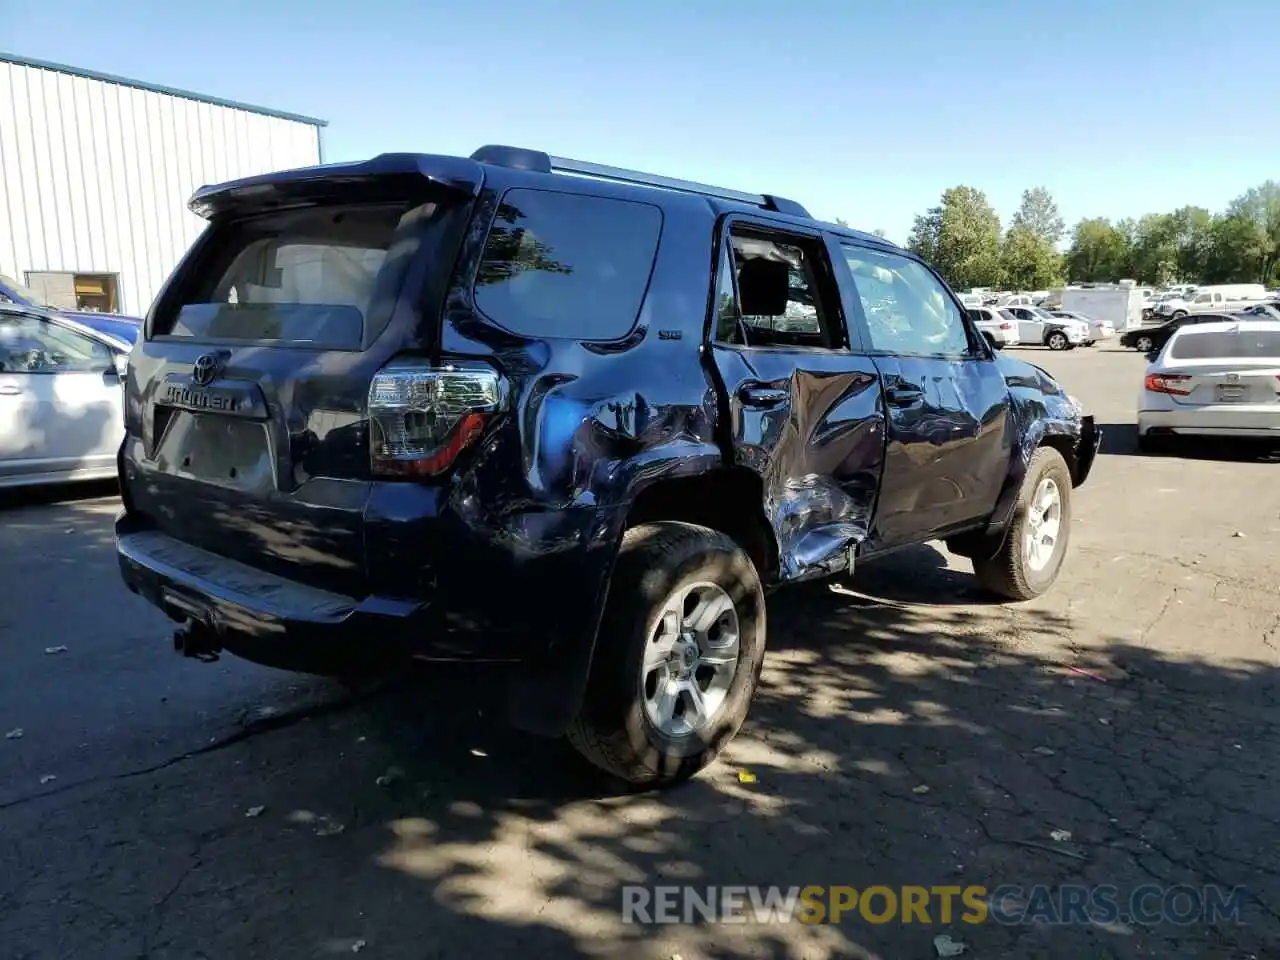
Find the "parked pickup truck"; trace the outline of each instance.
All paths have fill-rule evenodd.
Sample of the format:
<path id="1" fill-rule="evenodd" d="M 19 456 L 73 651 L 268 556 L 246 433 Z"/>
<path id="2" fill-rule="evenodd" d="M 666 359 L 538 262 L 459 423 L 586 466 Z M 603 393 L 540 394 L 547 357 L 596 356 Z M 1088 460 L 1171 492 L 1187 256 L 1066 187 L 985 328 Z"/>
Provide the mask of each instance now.
<path id="1" fill-rule="evenodd" d="M 979 583 L 1003 598 L 1029 599 L 1051 588 L 1067 555 L 1075 489 L 1089 477 L 1100 439 L 1092 418 L 1042 369 L 996 353 L 934 271 L 917 257 L 875 236 L 815 220 L 797 203 L 549 156 L 540 150 L 484 146 L 469 158 L 405 154 L 261 176 L 198 190 L 189 206 L 209 224 L 160 291 L 129 363 L 116 542 L 124 582 L 174 618 L 179 650 L 206 658 L 225 651 L 284 668 L 336 674 L 418 660 L 505 662 L 511 718 L 524 729 L 569 739 L 592 762 L 633 784 L 673 781 L 703 768 L 744 722 L 766 651 L 765 586 L 851 573 L 864 559 L 936 538 L 972 561 Z"/>

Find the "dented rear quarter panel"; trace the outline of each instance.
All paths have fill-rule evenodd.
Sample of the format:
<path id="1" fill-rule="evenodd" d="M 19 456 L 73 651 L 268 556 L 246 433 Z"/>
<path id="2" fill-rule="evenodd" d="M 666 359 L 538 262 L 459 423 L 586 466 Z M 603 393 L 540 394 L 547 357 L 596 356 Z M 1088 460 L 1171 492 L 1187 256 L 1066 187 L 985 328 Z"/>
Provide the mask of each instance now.
<path id="1" fill-rule="evenodd" d="M 460 565 L 483 575 L 450 577 L 450 604 L 474 613 L 486 626 L 543 633 L 553 651 L 592 641 L 630 502 L 649 485 L 670 477 L 695 476 L 724 464 L 715 434 L 717 395 L 701 361 L 700 346 L 711 275 L 708 243 L 715 215 L 704 198 L 675 195 L 664 202 L 661 238 L 646 297 L 630 334 L 612 341 L 519 336 L 486 319 L 475 305 L 472 284 L 490 224 L 505 190 L 525 185 L 576 193 L 575 181 L 567 178 L 552 189 L 543 178 L 529 180 L 518 171 L 506 171 L 481 192 L 445 303 L 439 340 L 440 359 L 467 358 L 488 361 L 502 373 L 510 392 L 509 411 L 453 479 L 444 508 L 451 522 L 463 526 L 473 556 L 457 558 Z M 629 188 L 593 182 L 585 193 L 635 200 Z M 508 587 L 501 604 L 494 604 L 494 581 Z"/>

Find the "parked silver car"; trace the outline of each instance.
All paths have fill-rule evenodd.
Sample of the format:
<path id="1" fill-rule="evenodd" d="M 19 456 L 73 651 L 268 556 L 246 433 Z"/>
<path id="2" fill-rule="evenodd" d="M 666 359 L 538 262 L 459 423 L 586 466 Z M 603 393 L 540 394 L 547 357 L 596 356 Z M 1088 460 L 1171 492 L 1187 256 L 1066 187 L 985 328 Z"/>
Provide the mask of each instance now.
<path id="1" fill-rule="evenodd" d="M 40 307 L 0 303 L 0 488 L 114 477 L 124 427 L 122 382 L 131 345 Z"/>

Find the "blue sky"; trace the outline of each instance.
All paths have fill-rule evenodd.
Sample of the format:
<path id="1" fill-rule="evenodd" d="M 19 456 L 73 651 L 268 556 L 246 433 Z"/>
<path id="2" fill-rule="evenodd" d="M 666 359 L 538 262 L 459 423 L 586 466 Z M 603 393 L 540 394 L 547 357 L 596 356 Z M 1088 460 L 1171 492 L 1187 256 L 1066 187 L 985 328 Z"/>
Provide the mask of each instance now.
<path id="1" fill-rule="evenodd" d="M 1082 216 L 1133 216 L 1191 203 L 1219 209 L 1249 186 L 1280 175 L 1280 74 L 1273 51 L 1280 33 L 1280 4 L 1270 0 L 1078 0 L 1066 3 L 825 0 L 802 2 L 659 0 L 631 3 L 494 0 L 470 6 L 409 0 L 219 0 L 213 3 L 115 0 L 0 0 L 0 49 L 327 119 L 326 159 L 353 159 L 392 149 L 467 154 L 482 143 L 497 142 L 799 199 L 821 218 L 840 217 L 903 242 L 912 222 L 947 186 L 964 183 L 983 188 L 1006 221 L 1025 187 L 1043 184 L 1054 194 L 1069 225 Z"/>

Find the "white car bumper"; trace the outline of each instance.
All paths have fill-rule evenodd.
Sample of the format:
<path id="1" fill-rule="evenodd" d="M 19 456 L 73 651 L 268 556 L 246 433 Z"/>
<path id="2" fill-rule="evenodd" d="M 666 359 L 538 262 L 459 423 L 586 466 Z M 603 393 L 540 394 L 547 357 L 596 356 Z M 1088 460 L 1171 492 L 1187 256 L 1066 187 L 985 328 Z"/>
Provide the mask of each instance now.
<path id="1" fill-rule="evenodd" d="M 1280 404 L 1246 404 L 1232 405 L 1222 404 L 1210 406 L 1181 405 L 1174 409 L 1140 409 L 1138 413 L 1138 434 L 1145 435 L 1152 430 L 1194 436 L 1255 437 L 1274 437 L 1280 440 Z"/>

